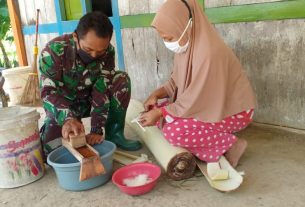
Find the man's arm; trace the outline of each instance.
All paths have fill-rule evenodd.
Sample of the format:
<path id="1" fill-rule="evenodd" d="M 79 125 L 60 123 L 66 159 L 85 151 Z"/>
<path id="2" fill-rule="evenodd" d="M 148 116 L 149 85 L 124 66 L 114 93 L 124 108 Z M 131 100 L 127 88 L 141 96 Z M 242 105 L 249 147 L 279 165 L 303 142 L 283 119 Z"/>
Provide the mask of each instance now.
<path id="1" fill-rule="evenodd" d="M 62 58 L 55 50 L 54 52 L 48 44 L 43 50 L 40 57 L 39 61 L 40 81 L 41 97 L 43 101 L 43 105 L 44 109 L 53 115 L 58 125 L 62 126 L 66 120 L 75 118 L 72 112 L 69 108 L 71 102 L 63 96 L 64 95 L 59 94 L 59 86 L 64 85 L 61 79 L 62 75 Z"/>
<path id="2" fill-rule="evenodd" d="M 106 122 L 110 105 L 110 100 L 111 92 L 110 94 L 112 80 L 115 72 L 114 69 L 115 65 L 114 60 L 115 62 L 115 54 L 113 46 L 110 45 L 110 46 L 107 52 L 108 52 L 107 57 L 105 60 L 101 75 L 94 85 L 93 87 L 92 94 L 92 100 L 91 123 L 91 133 L 99 134 L 102 135 L 103 133 L 102 128 L 105 127 Z"/>

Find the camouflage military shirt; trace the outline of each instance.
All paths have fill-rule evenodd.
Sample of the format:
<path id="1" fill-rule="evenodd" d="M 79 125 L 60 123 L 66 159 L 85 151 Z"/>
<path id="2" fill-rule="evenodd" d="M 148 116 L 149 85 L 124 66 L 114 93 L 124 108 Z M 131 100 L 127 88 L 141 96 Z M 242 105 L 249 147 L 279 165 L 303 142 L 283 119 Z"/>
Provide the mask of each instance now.
<path id="1" fill-rule="evenodd" d="M 100 129 L 105 126 L 109 107 L 109 91 L 111 87 L 112 80 L 115 73 L 114 67 L 115 55 L 114 47 L 110 45 L 105 54 L 97 60 L 87 65 L 84 65 L 77 54 L 76 44 L 71 34 L 58 37 L 50 41 L 42 51 L 39 61 L 40 81 L 41 94 L 43 101 L 43 105 L 48 116 L 52 116 L 61 127 L 66 120 L 73 118 L 79 119 L 84 117 L 84 113 L 89 113 L 91 117 L 91 132 L 100 133 Z"/>

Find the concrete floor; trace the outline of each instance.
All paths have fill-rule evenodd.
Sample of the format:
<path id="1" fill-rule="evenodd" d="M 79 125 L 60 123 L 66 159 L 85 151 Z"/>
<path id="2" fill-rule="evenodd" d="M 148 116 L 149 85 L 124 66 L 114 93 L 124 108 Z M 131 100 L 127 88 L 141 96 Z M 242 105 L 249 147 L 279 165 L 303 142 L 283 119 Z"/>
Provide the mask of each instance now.
<path id="1" fill-rule="evenodd" d="M 282 206 L 287 207 L 289 206 L 300 207 L 305 205 L 305 149 L 305 135 L 267 127 L 263 126 L 255 126 L 253 125 L 237 135 L 248 140 L 249 146 L 237 169 L 246 172 L 244 182 L 238 190 L 228 193 L 222 193 L 215 190 L 210 187 L 204 177 L 197 172 L 197 177 L 184 181 L 172 181 L 168 179 L 163 175 L 153 191 L 145 195 L 137 197 L 128 196 L 120 192 L 118 188 L 110 181 L 106 185 L 90 190 L 82 192 L 71 192 L 61 189 L 58 185 L 54 171 L 48 167 L 45 177 L 33 183 L 23 187 L 12 189 L 0 189 L 0 206 L 10 206 L 14 207 L 25 206 L 42 206 L 46 207 L 65 206 L 85 206 L 89 207 L 93 206 L 114 207 L 118 206 L 143 207 L 153 206 L 154 207 L 171 207 L 175 206 L 180 207 L 193 206 L 218 207 L 235 206 L 233 207 L 258 206 Z M 127 136 L 132 137 L 133 133 L 129 131 Z"/>

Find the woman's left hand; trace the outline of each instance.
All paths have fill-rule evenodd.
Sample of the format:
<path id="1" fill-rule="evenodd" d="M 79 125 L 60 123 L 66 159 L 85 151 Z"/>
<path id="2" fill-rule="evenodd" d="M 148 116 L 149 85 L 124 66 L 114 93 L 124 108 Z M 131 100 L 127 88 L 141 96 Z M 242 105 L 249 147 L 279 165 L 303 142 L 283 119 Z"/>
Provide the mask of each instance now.
<path id="1" fill-rule="evenodd" d="M 154 109 L 153 109 L 147 112 L 145 112 L 140 116 L 139 120 L 140 124 L 144 127 L 149 126 L 154 126 L 157 122 L 162 116 L 162 114 L 161 109 L 157 108 L 156 108 Z"/>

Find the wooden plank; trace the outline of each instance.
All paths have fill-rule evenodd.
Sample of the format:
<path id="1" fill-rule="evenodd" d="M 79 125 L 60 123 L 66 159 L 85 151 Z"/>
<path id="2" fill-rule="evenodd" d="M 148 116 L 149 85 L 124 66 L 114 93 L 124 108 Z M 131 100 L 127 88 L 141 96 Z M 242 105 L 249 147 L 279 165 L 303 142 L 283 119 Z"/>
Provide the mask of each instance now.
<path id="1" fill-rule="evenodd" d="M 31 64 L 33 61 L 33 53 L 34 37 L 33 39 L 34 35 L 27 35 L 25 36 L 24 37 L 25 47 L 27 58 L 28 63 Z"/>
<path id="2" fill-rule="evenodd" d="M 79 179 L 80 181 L 89 179 L 93 177 L 98 176 L 105 173 L 105 168 L 102 163 L 99 154 L 94 148 L 87 144 L 84 146 L 76 148 L 72 147 L 73 144 L 67 140 L 66 139 L 62 139 L 62 144 L 76 159 L 80 161 L 81 165 L 80 171 L 80 175 Z M 71 142 L 71 137 L 70 140 Z"/>
<path id="3" fill-rule="evenodd" d="M 86 142 L 85 133 L 81 133 L 83 134 L 80 134 L 76 136 L 72 135 L 74 134 L 70 135 L 69 136 L 69 141 L 72 147 L 74 148 L 78 148 L 86 145 Z"/>
<path id="4" fill-rule="evenodd" d="M 116 150 L 115 153 L 116 154 L 126 157 L 127 157 L 134 160 L 138 159 L 139 157 L 135 155 L 127 153 L 122 151 Z"/>
<path id="5" fill-rule="evenodd" d="M 96 156 L 94 156 L 92 157 L 84 158 L 81 163 L 80 176 L 79 180 L 81 181 L 89 179 L 106 173 L 105 168 L 101 162 L 101 161 L 100 157 Z"/>
<path id="6" fill-rule="evenodd" d="M 54 0 L 46 0 L 42 1 L 44 2 L 44 8 L 41 8 L 41 13 L 44 13 L 46 16 L 46 21 L 47 19 L 46 23 L 55 23 L 56 21 L 56 16 Z"/>
<path id="7" fill-rule="evenodd" d="M 119 12 L 120 16 L 133 15 L 148 13 L 156 13 L 156 12 L 165 1 L 166 0 L 118 0 L 119 10 Z"/>
<path id="8" fill-rule="evenodd" d="M 16 1 L 12 0 L 7 0 L 7 4 L 8 6 L 10 19 L 13 32 L 16 49 L 19 65 L 20 66 L 27 66 L 28 64 L 27 60 L 25 46 L 22 31 L 21 24 L 16 7 Z"/>
<path id="9" fill-rule="evenodd" d="M 143 100 L 147 98 L 151 92 L 165 82 L 169 77 L 172 66 L 173 53 L 169 52 L 165 47 L 163 43 L 156 34 L 156 31 L 152 28 L 139 28 L 135 29 L 122 29 L 122 37 L 124 48 L 124 57 L 126 69 L 131 79 L 132 85 L 132 97 L 136 99 Z"/>
<path id="10" fill-rule="evenodd" d="M 52 23 L 56 22 L 56 16 L 55 11 L 54 0 L 50 0 L 38 1 L 37 0 L 33 3 L 35 3 L 34 8 L 35 6 L 35 11 L 34 11 L 36 14 L 36 10 L 39 9 L 40 9 L 40 19 L 39 21 L 40 25 L 43 24 L 48 23 Z"/>
<path id="11" fill-rule="evenodd" d="M 67 148 L 68 151 L 80 162 L 82 162 L 84 158 L 85 157 L 74 148 L 71 145 L 68 140 L 64 139 L 62 139 L 62 145 Z"/>
<path id="12" fill-rule="evenodd" d="M 113 35 L 113 36 L 110 43 L 115 47 L 113 48 L 117 48 L 116 39 L 116 35 Z M 118 52 L 115 52 L 115 65 L 118 66 L 119 65 L 118 62 Z"/>
<path id="13" fill-rule="evenodd" d="M 161 6 L 165 1 L 166 0 L 152 0 L 154 1 L 150 1 L 149 4 L 149 8 L 150 12 L 148 13 L 156 13 Z"/>
<path id="14" fill-rule="evenodd" d="M 35 35 L 25 35 L 24 38 L 25 42 L 25 46 L 27 57 L 28 64 L 33 62 L 33 51 L 34 39 Z M 52 33 L 48 34 L 40 34 L 38 38 L 38 43 L 39 55 L 40 53 L 40 52 L 45 46 L 49 41 L 58 36 L 58 34 L 56 33 Z"/>
<path id="15" fill-rule="evenodd" d="M 133 15 L 151 13 L 156 13 L 160 7 L 166 0 L 122 0 L 118 0 L 120 16 Z M 197 0 L 201 3 L 202 5 L 204 0 Z"/>
<path id="16" fill-rule="evenodd" d="M 116 150 L 113 155 L 113 160 L 121 164 L 126 165 L 138 162 L 150 162 L 146 154 L 141 154 L 141 156 L 137 156 L 132 154 L 121 151 Z"/>
<path id="17" fill-rule="evenodd" d="M 149 1 L 151 0 L 132 0 L 134 1 L 129 1 L 130 15 L 142 14 L 149 13 Z"/>
<path id="18" fill-rule="evenodd" d="M 28 25 L 28 23 L 26 13 L 26 9 L 25 0 L 18 0 L 18 3 L 20 15 L 21 24 L 24 26 L 24 25 Z"/>
<path id="19" fill-rule="evenodd" d="M 54 4 L 54 0 L 45 0 L 41 1 L 37 0 L 18 0 L 20 11 L 21 20 L 24 26 L 25 25 L 35 25 L 36 17 L 36 13 L 37 9 L 40 9 L 40 15 L 39 23 L 42 24 L 48 23 L 52 23 L 56 22 L 55 8 Z"/>
<path id="20" fill-rule="evenodd" d="M 125 0 L 116 0 L 118 1 L 119 11 L 119 15 L 122 16 L 128 15 L 130 14 L 129 7 L 129 1 Z"/>
<path id="21" fill-rule="evenodd" d="M 29 25 L 35 25 L 36 19 L 36 15 L 35 0 L 25 0 L 25 8 L 23 8 L 25 11 L 28 24 Z"/>

